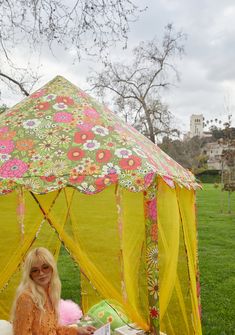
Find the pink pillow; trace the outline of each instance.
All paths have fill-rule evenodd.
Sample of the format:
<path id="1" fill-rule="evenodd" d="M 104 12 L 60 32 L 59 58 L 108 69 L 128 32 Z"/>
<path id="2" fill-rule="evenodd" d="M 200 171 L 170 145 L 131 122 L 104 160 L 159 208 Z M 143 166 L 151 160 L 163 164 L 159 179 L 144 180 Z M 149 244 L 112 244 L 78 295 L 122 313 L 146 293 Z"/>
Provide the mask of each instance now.
<path id="1" fill-rule="evenodd" d="M 76 303 L 71 300 L 65 300 L 61 299 L 60 302 L 59 308 L 60 324 L 63 325 L 67 325 L 75 323 L 81 318 L 83 314 L 81 309 L 80 308 Z"/>

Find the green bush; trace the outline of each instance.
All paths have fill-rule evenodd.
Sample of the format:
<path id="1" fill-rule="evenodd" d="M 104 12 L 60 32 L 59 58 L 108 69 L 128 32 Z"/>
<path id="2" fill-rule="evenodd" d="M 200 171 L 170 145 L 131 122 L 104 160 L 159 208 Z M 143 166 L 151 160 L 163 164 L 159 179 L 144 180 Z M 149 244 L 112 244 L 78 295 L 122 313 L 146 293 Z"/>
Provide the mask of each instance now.
<path id="1" fill-rule="evenodd" d="M 206 170 L 196 175 L 196 178 L 202 183 L 214 183 L 212 184 L 220 183 L 221 181 L 221 176 L 220 171 L 216 170 Z"/>

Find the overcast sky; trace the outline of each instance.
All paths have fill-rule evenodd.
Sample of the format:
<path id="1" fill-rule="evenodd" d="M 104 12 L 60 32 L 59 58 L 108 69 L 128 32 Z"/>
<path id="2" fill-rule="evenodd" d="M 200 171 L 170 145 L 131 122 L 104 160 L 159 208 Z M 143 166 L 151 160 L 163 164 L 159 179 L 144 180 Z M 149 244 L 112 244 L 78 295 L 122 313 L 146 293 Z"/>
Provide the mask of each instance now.
<path id="1" fill-rule="evenodd" d="M 206 119 L 218 118 L 227 121 L 227 115 L 226 106 L 233 115 L 233 126 L 235 126 L 235 86 L 235 68 L 234 64 L 235 56 L 235 0 L 137 0 L 136 3 L 146 4 L 149 8 L 141 14 L 139 20 L 130 26 L 131 30 L 129 36 L 129 47 L 126 52 L 143 40 L 150 40 L 156 35 L 160 40 L 166 23 L 173 23 L 176 30 L 180 30 L 188 36 L 185 42 L 185 54 L 177 66 L 182 80 L 164 94 L 164 102 L 168 104 L 182 130 L 187 131 L 189 127 L 190 114 L 203 114 Z M 57 51 L 53 57 L 47 49 L 41 52 L 40 58 L 32 59 L 39 66 L 42 77 L 36 88 L 38 88 L 59 74 L 64 76 L 82 89 L 88 88 L 86 81 L 90 67 L 96 68 L 96 63 L 88 63 L 83 61 L 79 64 L 72 64 L 73 52 Z M 23 98 L 20 94 L 12 96 L 7 91 L 2 96 L 2 101 L 12 106 Z M 26 56 L 19 46 L 16 58 L 18 62 L 23 64 Z M 118 54 L 123 58 L 123 52 L 120 47 Z"/>

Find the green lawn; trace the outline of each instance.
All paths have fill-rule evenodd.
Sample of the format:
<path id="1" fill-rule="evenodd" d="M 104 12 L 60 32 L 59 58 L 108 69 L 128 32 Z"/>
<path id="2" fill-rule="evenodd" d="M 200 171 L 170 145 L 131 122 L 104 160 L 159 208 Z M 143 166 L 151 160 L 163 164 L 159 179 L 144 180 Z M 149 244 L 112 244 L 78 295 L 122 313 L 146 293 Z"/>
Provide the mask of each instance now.
<path id="1" fill-rule="evenodd" d="M 201 277 L 201 294 L 203 335 L 235 335 L 235 192 L 231 197 L 231 204 L 232 214 L 227 214 L 227 206 L 228 196 L 227 192 L 222 192 L 211 184 L 205 184 L 202 191 L 197 191 L 198 225 L 199 247 L 199 262 Z M 62 298 L 70 298 L 79 303 L 80 301 L 80 280 L 78 268 L 69 260 L 66 252 L 62 247 L 58 265 L 63 288 L 62 293 Z M 221 212 L 222 202 L 224 209 L 223 213 Z"/>
<path id="2" fill-rule="evenodd" d="M 60 277 L 62 284 L 62 291 L 61 295 L 63 299 L 71 299 L 80 305 L 81 301 L 81 297 L 80 294 L 81 290 L 80 285 L 80 274 L 78 266 L 72 260 L 63 246 L 62 246 L 60 254 L 58 261 L 58 269 Z"/>
<path id="3" fill-rule="evenodd" d="M 235 193 L 231 197 L 231 204 L 232 214 L 227 213 L 228 192 L 222 192 L 211 184 L 205 184 L 202 191 L 197 192 L 198 223 L 199 239 L 199 262 L 201 278 L 202 323 L 204 335 L 235 335 Z M 221 197 L 224 204 L 224 212 L 221 214 Z"/>

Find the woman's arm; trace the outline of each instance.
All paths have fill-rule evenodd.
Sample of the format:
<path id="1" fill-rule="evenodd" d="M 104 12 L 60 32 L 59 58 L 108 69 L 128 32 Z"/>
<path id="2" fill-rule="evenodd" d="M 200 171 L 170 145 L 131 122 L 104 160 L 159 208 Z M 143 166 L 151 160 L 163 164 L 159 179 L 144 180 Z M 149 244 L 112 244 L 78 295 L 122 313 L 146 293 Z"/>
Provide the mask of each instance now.
<path id="1" fill-rule="evenodd" d="M 58 326 L 57 331 L 57 335 L 93 335 L 94 332 L 96 328 L 92 326 L 78 327 L 59 326 Z"/>
<path id="2" fill-rule="evenodd" d="M 78 335 L 77 330 L 77 328 L 75 327 L 62 326 L 58 326 L 56 330 L 57 335 Z"/>
<path id="3" fill-rule="evenodd" d="M 20 295 L 20 296 L 17 300 L 16 304 L 16 308 L 14 317 L 13 324 L 14 335 L 32 335 L 32 325 L 34 316 L 35 306 L 30 296 L 24 293 Z"/>

